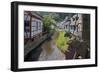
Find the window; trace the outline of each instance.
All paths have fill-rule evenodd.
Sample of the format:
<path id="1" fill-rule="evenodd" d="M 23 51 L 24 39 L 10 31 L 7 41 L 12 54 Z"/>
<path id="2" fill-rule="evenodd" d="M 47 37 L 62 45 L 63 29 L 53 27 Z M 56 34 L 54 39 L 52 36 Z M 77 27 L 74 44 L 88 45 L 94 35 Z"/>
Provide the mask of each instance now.
<path id="1" fill-rule="evenodd" d="M 24 30 L 25 32 L 29 32 L 30 30 L 29 26 L 30 22 L 30 16 L 27 14 L 25 14 L 24 17 Z"/>
<path id="2" fill-rule="evenodd" d="M 29 21 L 24 21 L 24 30 L 25 32 L 29 32 Z"/>
<path id="3" fill-rule="evenodd" d="M 37 34 L 38 30 L 38 23 L 39 25 L 38 21 L 33 20 L 31 24 L 31 35 L 32 37 Z"/>
<path id="4" fill-rule="evenodd" d="M 76 26 L 75 25 L 71 25 L 71 29 L 74 30 L 76 29 Z"/>
<path id="5" fill-rule="evenodd" d="M 24 36 L 25 38 L 29 38 L 30 33 L 28 32 L 30 32 L 29 21 L 26 21 L 25 19 L 24 24 Z"/>
<path id="6" fill-rule="evenodd" d="M 38 30 L 38 21 L 36 21 L 36 30 Z"/>
<path id="7" fill-rule="evenodd" d="M 31 31 L 36 31 L 37 30 L 36 27 L 37 23 L 36 25 L 36 21 L 32 21 L 31 26 Z"/>
<path id="8" fill-rule="evenodd" d="M 38 28 L 40 31 L 42 27 L 41 26 L 41 22 L 39 22 L 38 24 Z"/>
<path id="9" fill-rule="evenodd" d="M 30 21 L 30 16 L 27 14 L 24 15 L 24 20 L 26 21 Z"/>
<path id="10" fill-rule="evenodd" d="M 75 18 L 73 18 L 73 21 L 75 21 Z"/>

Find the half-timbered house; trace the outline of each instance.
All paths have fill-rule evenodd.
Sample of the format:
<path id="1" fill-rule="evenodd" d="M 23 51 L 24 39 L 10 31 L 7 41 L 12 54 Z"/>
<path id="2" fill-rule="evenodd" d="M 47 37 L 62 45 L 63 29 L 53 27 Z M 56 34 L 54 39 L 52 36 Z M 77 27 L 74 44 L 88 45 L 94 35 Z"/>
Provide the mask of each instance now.
<path id="1" fill-rule="evenodd" d="M 35 41 L 33 40 L 40 38 L 38 37 L 42 36 L 42 27 L 43 23 L 42 20 L 42 16 L 34 12 L 24 11 L 24 41 L 25 43 L 29 40 Z"/>

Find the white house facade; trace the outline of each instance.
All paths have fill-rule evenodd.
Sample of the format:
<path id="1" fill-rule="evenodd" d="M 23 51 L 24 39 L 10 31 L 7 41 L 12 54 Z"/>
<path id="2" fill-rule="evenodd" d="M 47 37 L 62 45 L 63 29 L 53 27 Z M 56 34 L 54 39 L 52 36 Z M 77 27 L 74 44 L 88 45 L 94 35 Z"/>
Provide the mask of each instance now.
<path id="1" fill-rule="evenodd" d="M 42 20 L 42 16 L 41 16 L 36 13 L 32 12 L 24 11 L 24 39 L 33 39 L 38 36 L 41 36 L 42 34 L 42 28 L 43 24 Z"/>

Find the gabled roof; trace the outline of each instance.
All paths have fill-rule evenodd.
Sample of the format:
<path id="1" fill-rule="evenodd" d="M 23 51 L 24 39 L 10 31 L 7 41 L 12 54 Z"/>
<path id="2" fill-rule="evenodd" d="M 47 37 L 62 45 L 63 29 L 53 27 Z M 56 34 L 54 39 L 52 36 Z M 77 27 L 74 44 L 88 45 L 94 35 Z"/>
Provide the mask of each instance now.
<path id="1" fill-rule="evenodd" d="M 39 14 L 35 12 L 31 11 L 24 11 L 27 13 L 31 16 L 36 18 L 42 20 L 43 17 Z"/>

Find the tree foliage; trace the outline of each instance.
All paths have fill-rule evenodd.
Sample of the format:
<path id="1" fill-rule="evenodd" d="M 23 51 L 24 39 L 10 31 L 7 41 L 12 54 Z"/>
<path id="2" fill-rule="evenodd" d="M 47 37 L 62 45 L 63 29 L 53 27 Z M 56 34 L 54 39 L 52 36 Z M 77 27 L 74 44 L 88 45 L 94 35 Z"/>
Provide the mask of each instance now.
<path id="1" fill-rule="evenodd" d="M 48 31 L 49 32 L 51 28 L 51 25 L 55 25 L 56 23 L 56 21 L 54 20 L 52 15 L 50 13 L 49 15 L 45 15 L 43 19 L 43 24 L 44 30 Z"/>

